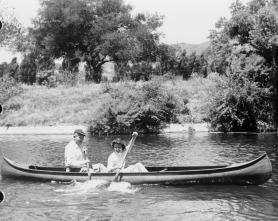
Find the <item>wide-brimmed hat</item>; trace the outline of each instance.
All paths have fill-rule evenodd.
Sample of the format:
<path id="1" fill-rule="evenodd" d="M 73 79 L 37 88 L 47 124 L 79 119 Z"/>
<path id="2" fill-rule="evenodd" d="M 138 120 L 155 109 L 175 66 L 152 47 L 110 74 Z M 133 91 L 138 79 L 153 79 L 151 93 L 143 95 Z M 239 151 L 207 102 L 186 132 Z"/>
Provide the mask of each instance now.
<path id="1" fill-rule="evenodd" d="M 119 138 L 116 139 L 111 142 L 111 148 L 113 149 L 114 148 L 114 144 L 120 144 L 122 147 L 122 149 L 126 149 L 124 148 L 126 147 L 123 141 Z"/>
<path id="2" fill-rule="evenodd" d="M 84 136 L 86 136 L 85 132 L 84 131 L 80 129 L 77 129 L 73 132 Z"/>

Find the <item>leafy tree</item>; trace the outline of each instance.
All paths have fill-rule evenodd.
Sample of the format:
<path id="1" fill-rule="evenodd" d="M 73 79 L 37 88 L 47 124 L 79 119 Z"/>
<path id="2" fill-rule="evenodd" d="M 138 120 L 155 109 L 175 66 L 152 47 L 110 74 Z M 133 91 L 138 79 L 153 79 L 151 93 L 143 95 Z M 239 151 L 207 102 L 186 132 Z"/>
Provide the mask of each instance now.
<path id="1" fill-rule="evenodd" d="M 9 2 L 5 0 L 0 0 L 0 6 L 1 4 L 0 11 L 0 20 L 2 24 L 2 27 L 0 31 L 0 47 L 7 47 L 11 49 L 16 49 L 13 47 L 15 42 L 21 38 L 25 30 L 24 29 L 17 19 L 14 14 L 13 9 L 9 4 Z"/>
<path id="2" fill-rule="evenodd" d="M 206 51 L 202 53 L 198 58 L 195 65 L 194 70 L 194 71 L 199 73 L 202 76 L 207 77 L 208 73 L 208 60 L 207 51 Z"/>
<path id="3" fill-rule="evenodd" d="M 253 0 L 245 6 L 237 0 L 232 6 L 232 16 L 230 20 L 227 24 L 227 33 L 231 39 L 233 39 L 241 45 L 247 44 L 251 46 L 254 53 L 264 58 L 264 59 L 271 71 L 269 71 L 270 79 L 267 75 L 267 77 L 272 86 L 270 88 L 273 93 L 273 97 L 275 108 L 275 120 L 277 124 L 278 122 L 278 67 L 277 69 L 278 62 L 278 1 L 277 0 Z"/>
<path id="4" fill-rule="evenodd" d="M 210 38 L 211 42 L 210 46 L 208 50 L 208 57 L 209 55 L 208 64 L 209 68 L 212 72 L 216 72 L 222 74 L 222 75 L 226 74 L 228 69 L 229 69 L 230 64 L 229 59 L 232 52 L 233 47 L 234 43 L 230 38 L 228 33 L 227 32 L 227 26 L 228 20 L 224 18 L 220 18 L 218 22 L 215 25 L 216 29 L 212 30 L 211 30 L 209 38 Z"/>
<path id="5" fill-rule="evenodd" d="M 177 59 L 177 50 L 175 47 L 165 44 L 162 44 L 158 45 L 158 61 L 159 61 L 161 66 L 161 70 L 162 74 L 172 71 L 176 69 L 178 64 Z"/>
<path id="6" fill-rule="evenodd" d="M 9 65 L 9 76 L 13 78 L 17 81 L 20 81 L 19 70 L 19 64 L 17 62 L 17 58 L 15 58 L 17 57 L 13 58 Z"/>
<path id="7" fill-rule="evenodd" d="M 30 53 L 27 55 L 25 55 L 20 65 L 20 71 L 21 81 L 27 84 L 32 84 L 36 82 L 36 75 L 37 71 L 36 58 L 34 55 L 34 53 Z"/>
<path id="8" fill-rule="evenodd" d="M 226 75 L 229 83 L 230 92 L 221 92 L 225 97 L 212 96 L 217 100 L 222 101 L 214 106 L 215 115 L 211 118 L 215 125 L 221 125 L 222 129 L 227 130 L 254 130 L 255 126 L 261 122 L 265 122 L 271 124 L 278 119 L 278 104 L 277 91 L 278 87 L 277 78 L 277 59 L 278 53 L 277 49 L 278 23 L 277 15 L 278 5 L 277 1 L 273 0 L 266 1 L 254 0 L 249 2 L 245 7 L 239 0 L 232 4 L 231 9 L 231 19 L 229 20 L 222 18 L 216 25 L 217 30 L 213 30 L 210 35 L 211 41 L 211 46 L 208 52 L 208 64 L 211 70 Z M 231 125 L 225 126 L 225 122 Z"/>
<path id="9" fill-rule="evenodd" d="M 201 62 L 205 62 L 202 60 L 202 61 L 200 60 L 200 56 L 197 56 L 196 51 L 192 52 L 188 57 L 185 49 L 184 52 L 183 50 L 179 56 L 178 54 L 177 63 L 178 63 L 177 68 L 179 72 L 183 77 L 184 80 L 188 80 L 193 72 L 199 72 L 201 68 Z M 203 60 L 203 56 L 202 58 Z"/>
<path id="10" fill-rule="evenodd" d="M 113 61 L 118 62 L 126 62 L 132 60 L 140 61 L 146 59 L 152 60 L 154 56 L 152 52 L 156 44 L 159 34 L 155 31 L 161 24 L 161 18 L 157 15 L 151 16 L 140 14 L 133 16 L 131 14 L 132 6 L 124 4 L 122 0 L 62 0 L 58 1 L 54 0 L 43 0 L 41 9 L 37 18 L 34 23 L 34 27 L 32 31 L 35 41 L 35 46 L 39 49 L 41 54 L 48 55 L 57 58 L 64 57 L 70 59 L 79 58 L 86 63 L 91 76 L 87 78 L 99 82 L 101 78 L 101 71 L 103 64 Z"/>
<path id="11" fill-rule="evenodd" d="M 190 76 L 191 72 L 187 66 L 188 62 L 188 58 L 186 50 L 183 50 L 179 56 L 178 57 L 178 70 L 181 75 L 182 75 L 184 80 L 187 80 Z"/>
<path id="12" fill-rule="evenodd" d="M 256 108 L 259 104 L 263 105 L 263 101 L 262 90 L 258 86 L 256 82 L 249 80 L 244 74 L 240 75 L 232 74 L 228 74 L 228 76 L 216 76 L 212 80 L 216 82 L 216 88 L 218 88 L 217 92 L 211 95 L 210 105 L 209 103 L 210 111 L 209 118 L 210 118 L 212 127 L 217 131 L 222 131 L 226 132 L 231 131 L 257 131 L 257 122 L 258 114 L 260 114 L 260 109 Z"/>

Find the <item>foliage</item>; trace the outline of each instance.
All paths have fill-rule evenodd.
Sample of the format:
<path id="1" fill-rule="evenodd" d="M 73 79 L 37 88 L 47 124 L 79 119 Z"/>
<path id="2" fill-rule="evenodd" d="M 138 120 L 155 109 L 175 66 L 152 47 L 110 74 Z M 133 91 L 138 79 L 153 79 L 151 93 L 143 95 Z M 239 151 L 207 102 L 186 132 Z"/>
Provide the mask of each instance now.
<path id="1" fill-rule="evenodd" d="M 15 59 L 14 57 L 9 65 L 9 76 L 13 78 L 18 82 L 20 81 L 19 70 L 19 66 L 17 62 L 17 58 L 15 56 Z"/>
<path id="2" fill-rule="evenodd" d="M 0 20 L 3 26 L 2 26 L 0 38 L 0 47 L 8 47 L 11 49 L 16 49 L 13 47 L 14 43 L 21 39 L 22 35 L 25 31 L 23 27 L 19 22 L 15 16 L 14 13 L 14 9 L 10 6 L 8 1 L 4 0 L 0 0 L 0 6 L 1 4 L 0 11 Z"/>
<path id="3" fill-rule="evenodd" d="M 0 64 L 0 77 L 3 77 L 4 75 L 8 75 L 8 70 L 9 72 L 8 67 L 8 63 L 6 62 L 2 62 L 4 63 Z"/>
<path id="4" fill-rule="evenodd" d="M 129 133 L 135 130 L 140 132 L 151 133 L 159 132 L 162 127 L 167 123 L 173 122 L 177 122 L 177 115 L 181 110 L 184 105 L 182 100 L 166 87 L 160 81 L 156 81 L 151 81 L 139 84 L 124 82 L 126 83 L 118 83 L 118 85 L 106 84 L 102 85 L 101 104 L 97 110 L 93 113 L 94 119 L 92 121 L 90 129 L 91 133 L 113 134 L 116 133 Z"/>
<path id="5" fill-rule="evenodd" d="M 158 53 L 158 62 L 160 62 L 161 70 L 161 74 L 164 74 L 171 71 L 175 70 L 177 66 L 177 59 L 178 61 L 177 54 L 177 50 L 175 47 L 167 45 L 168 44 L 160 44 L 158 47 L 159 52 Z"/>
<path id="6" fill-rule="evenodd" d="M 220 18 L 220 20 L 215 24 L 216 29 L 215 30 L 211 30 L 209 38 L 210 38 L 211 42 L 211 44 L 208 50 L 209 59 L 208 60 L 208 66 L 211 71 L 219 73 L 223 75 L 226 74 L 228 69 L 229 69 L 230 65 L 229 59 L 231 55 L 234 43 L 230 38 L 228 33 L 227 32 L 227 27 L 226 27 L 228 22 L 229 21 L 224 18 Z"/>
<path id="7" fill-rule="evenodd" d="M 149 80 L 152 75 L 181 75 L 183 78 L 183 80 L 188 80 L 193 73 L 198 73 L 202 76 L 207 76 L 208 70 L 207 68 L 208 64 L 206 51 L 200 55 L 197 55 L 196 52 L 193 52 L 188 56 L 186 50 L 182 51 L 179 47 L 175 46 L 171 46 L 166 44 L 158 44 L 158 52 L 156 58 L 156 62 L 143 62 L 143 61 L 135 63 L 117 63 L 115 66 L 116 77 L 115 75 L 114 81 L 124 80 L 126 79 L 138 81 L 139 80 Z"/>
<path id="8" fill-rule="evenodd" d="M 277 96 L 278 86 L 277 75 L 278 71 L 277 67 L 278 55 L 277 45 L 278 27 L 277 17 L 278 5 L 277 1 L 273 0 L 266 1 L 256 0 L 252 0 L 245 6 L 239 0 L 232 4 L 231 9 L 231 19 L 227 20 L 222 17 L 216 25 L 217 30 L 213 30 L 210 35 L 211 41 L 211 46 L 208 52 L 208 64 L 211 70 L 214 70 L 223 75 L 226 75 L 230 87 L 230 91 L 223 91 L 222 96 L 218 97 L 219 104 L 214 107 L 215 116 L 211 118 L 216 120 L 214 125 L 219 125 L 223 122 L 223 126 L 215 126 L 229 131 L 234 130 L 238 131 L 245 130 L 250 130 L 255 131 L 259 121 L 265 124 L 277 124 L 278 114 L 278 100 Z M 217 116 L 216 112 L 222 110 L 221 114 Z"/>
<path id="9" fill-rule="evenodd" d="M 9 100 L 14 97 L 18 95 L 22 92 L 22 88 L 18 85 L 14 79 L 6 75 L 2 77 L 0 77 L 0 104 L 2 105 L 6 103 Z"/>
<path id="10" fill-rule="evenodd" d="M 5 62 L 4 61 L 1 65 L 0 63 L 0 77 L 7 76 L 11 77 L 12 78 L 18 82 L 19 80 L 20 82 L 20 79 L 19 66 L 17 62 L 17 58 L 15 56 L 9 64 Z"/>
<path id="11" fill-rule="evenodd" d="M 102 65 L 111 61 L 119 61 L 126 62 L 130 60 L 135 60 L 139 61 L 148 59 L 153 60 L 155 56 L 153 53 L 155 51 L 156 45 L 159 35 L 156 30 L 161 24 L 161 17 L 157 15 L 147 15 L 139 14 L 135 16 L 131 16 L 132 6 L 124 4 L 122 0 L 101 0 L 97 1 L 91 0 L 62 0 L 58 1 L 52 0 L 44 0 L 38 17 L 34 23 L 34 27 L 31 32 L 34 39 L 36 48 L 40 50 L 40 54 L 58 58 L 62 57 L 70 59 L 78 58 L 87 63 L 88 69 L 95 76 L 99 76 L 101 71 Z M 87 79 L 99 82 L 101 77 L 94 78 L 89 76 Z"/>
<path id="12" fill-rule="evenodd" d="M 71 86 L 72 87 L 77 85 L 81 80 L 81 75 L 79 71 L 78 73 L 65 70 L 59 70 L 59 76 L 55 76 L 59 79 L 56 79 L 62 84 L 67 86 Z"/>
<path id="13" fill-rule="evenodd" d="M 86 85 L 71 87 L 67 87 L 61 86 L 53 88 L 48 88 L 44 86 L 38 86 L 22 85 L 24 92 L 6 102 L 4 106 L 5 110 L 5 115 L 0 118 L 0 125 L 4 125 L 7 123 L 17 126 L 36 126 L 43 125 L 47 126 L 56 125 L 79 125 L 86 124 L 87 118 L 91 112 L 90 108 L 94 107 L 97 100 L 97 95 L 99 88 L 95 85 Z"/>
<path id="14" fill-rule="evenodd" d="M 216 86 L 217 90 L 212 94 L 210 94 L 211 98 L 209 102 L 210 113 L 209 116 L 211 123 L 212 128 L 217 131 L 257 131 L 257 123 L 261 116 L 260 112 L 261 110 L 260 106 L 264 103 L 262 97 L 266 95 L 267 91 L 264 91 L 260 88 L 258 86 L 256 82 L 252 82 L 249 78 L 246 78 L 244 74 L 240 75 L 231 74 L 227 77 L 214 75 L 215 76 L 209 76 L 212 80 L 216 82 Z"/>
<path id="15" fill-rule="evenodd" d="M 36 82 L 36 75 L 37 71 L 36 58 L 33 53 L 31 53 L 29 54 L 24 56 L 24 57 L 20 65 L 20 70 L 21 82 L 28 84 L 32 84 L 31 85 Z"/>
<path id="16" fill-rule="evenodd" d="M 60 85 L 55 88 L 48 88 L 41 86 L 35 86 L 23 85 L 24 92 L 15 98 L 11 99 L 5 103 L 5 115 L 0 120 L 0 126 L 9 123 L 15 126 L 34 126 L 43 125 L 47 126 L 54 125 L 82 125 L 91 126 L 92 133 L 126 133 L 136 129 L 139 131 L 147 133 L 157 133 L 167 123 L 175 123 L 179 115 L 186 112 L 187 95 L 182 88 L 177 88 L 176 84 L 168 83 L 163 79 L 158 78 L 147 82 L 128 82 L 114 83 L 77 85 L 73 87 L 67 87 Z"/>
<path id="17" fill-rule="evenodd" d="M 156 70 L 158 69 L 154 69 L 150 63 L 146 62 L 139 62 L 141 63 L 131 64 L 132 65 L 116 64 L 115 67 L 115 76 L 113 77 L 113 81 L 116 82 L 123 80 L 132 80 L 136 81 L 143 80 L 148 81 L 150 78 L 152 74 L 156 74 L 161 72 Z"/>
<path id="18" fill-rule="evenodd" d="M 252 48 L 254 53 L 264 58 L 268 68 L 268 74 L 267 78 L 262 81 L 266 82 L 270 85 L 269 88 L 272 92 L 272 97 L 273 103 L 275 107 L 274 114 L 274 118 L 277 125 L 278 119 L 278 84 L 277 77 L 278 71 L 277 67 L 278 63 L 278 47 L 277 43 L 278 37 L 278 2 L 275 0 L 264 1 L 260 0 L 253 0 L 245 6 L 238 2 L 237 2 L 232 5 L 232 16 L 231 20 L 227 24 L 227 33 L 231 39 L 233 39 L 241 45 L 248 45 Z"/>

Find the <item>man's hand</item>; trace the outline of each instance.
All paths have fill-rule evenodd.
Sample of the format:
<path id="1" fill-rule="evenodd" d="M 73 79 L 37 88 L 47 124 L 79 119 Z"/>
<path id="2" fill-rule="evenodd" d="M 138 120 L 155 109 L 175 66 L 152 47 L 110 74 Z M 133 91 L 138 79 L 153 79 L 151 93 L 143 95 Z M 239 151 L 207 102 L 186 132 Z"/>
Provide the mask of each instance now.
<path id="1" fill-rule="evenodd" d="M 83 153 L 87 154 L 87 150 L 86 146 L 82 146 L 84 147 L 82 149 Z"/>
<path id="2" fill-rule="evenodd" d="M 87 168 L 81 168 L 80 172 L 87 172 Z"/>
<path id="3" fill-rule="evenodd" d="M 87 160 L 83 160 L 82 163 L 83 164 L 91 163 L 90 162 L 90 160 L 86 159 Z"/>

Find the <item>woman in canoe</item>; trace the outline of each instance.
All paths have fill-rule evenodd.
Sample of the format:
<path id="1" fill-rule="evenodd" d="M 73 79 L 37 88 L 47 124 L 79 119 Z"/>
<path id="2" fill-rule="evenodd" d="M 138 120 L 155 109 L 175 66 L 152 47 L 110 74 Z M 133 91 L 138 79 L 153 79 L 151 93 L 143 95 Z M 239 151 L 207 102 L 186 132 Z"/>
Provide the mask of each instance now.
<path id="1" fill-rule="evenodd" d="M 125 146 L 124 142 L 119 138 L 116 139 L 111 142 L 111 148 L 115 151 L 109 156 L 107 166 L 108 172 L 119 172 L 120 169 L 122 173 L 123 172 L 148 172 L 147 170 L 140 162 L 135 164 L 136 165 L 131 165 L 126 168 L 125 167 L 125 157 L 128 151 L 130 151 L 130 148 L 132 148 L 132 142 L 134 139 L 134 135 L 135 137 L 139 134 L 135 132 L 132 135 L 133 137 L 127 146 Z"/>
<path id="2" fill-rule="evenodd" d="M 82 144 L 86 135 L 81 129 L 77 129 L 76 131 L 75 129 L 73 136 L 73 140 L 66 146 L 65 151 L 65 164 L 68 169 L 66 170 L 69 172 L 88 172 L 88 170 L 89 166 L 86 164 L 90 164 L 90 160 L 85 158 L 87 154 L 86 147 L 82 146 Z M 96 172 L 107 172 L 107 171 L 106 167 L 102 164 L 95 164 L 89 169 L 90 171 L 89 172 L 95 173 Z"/>

